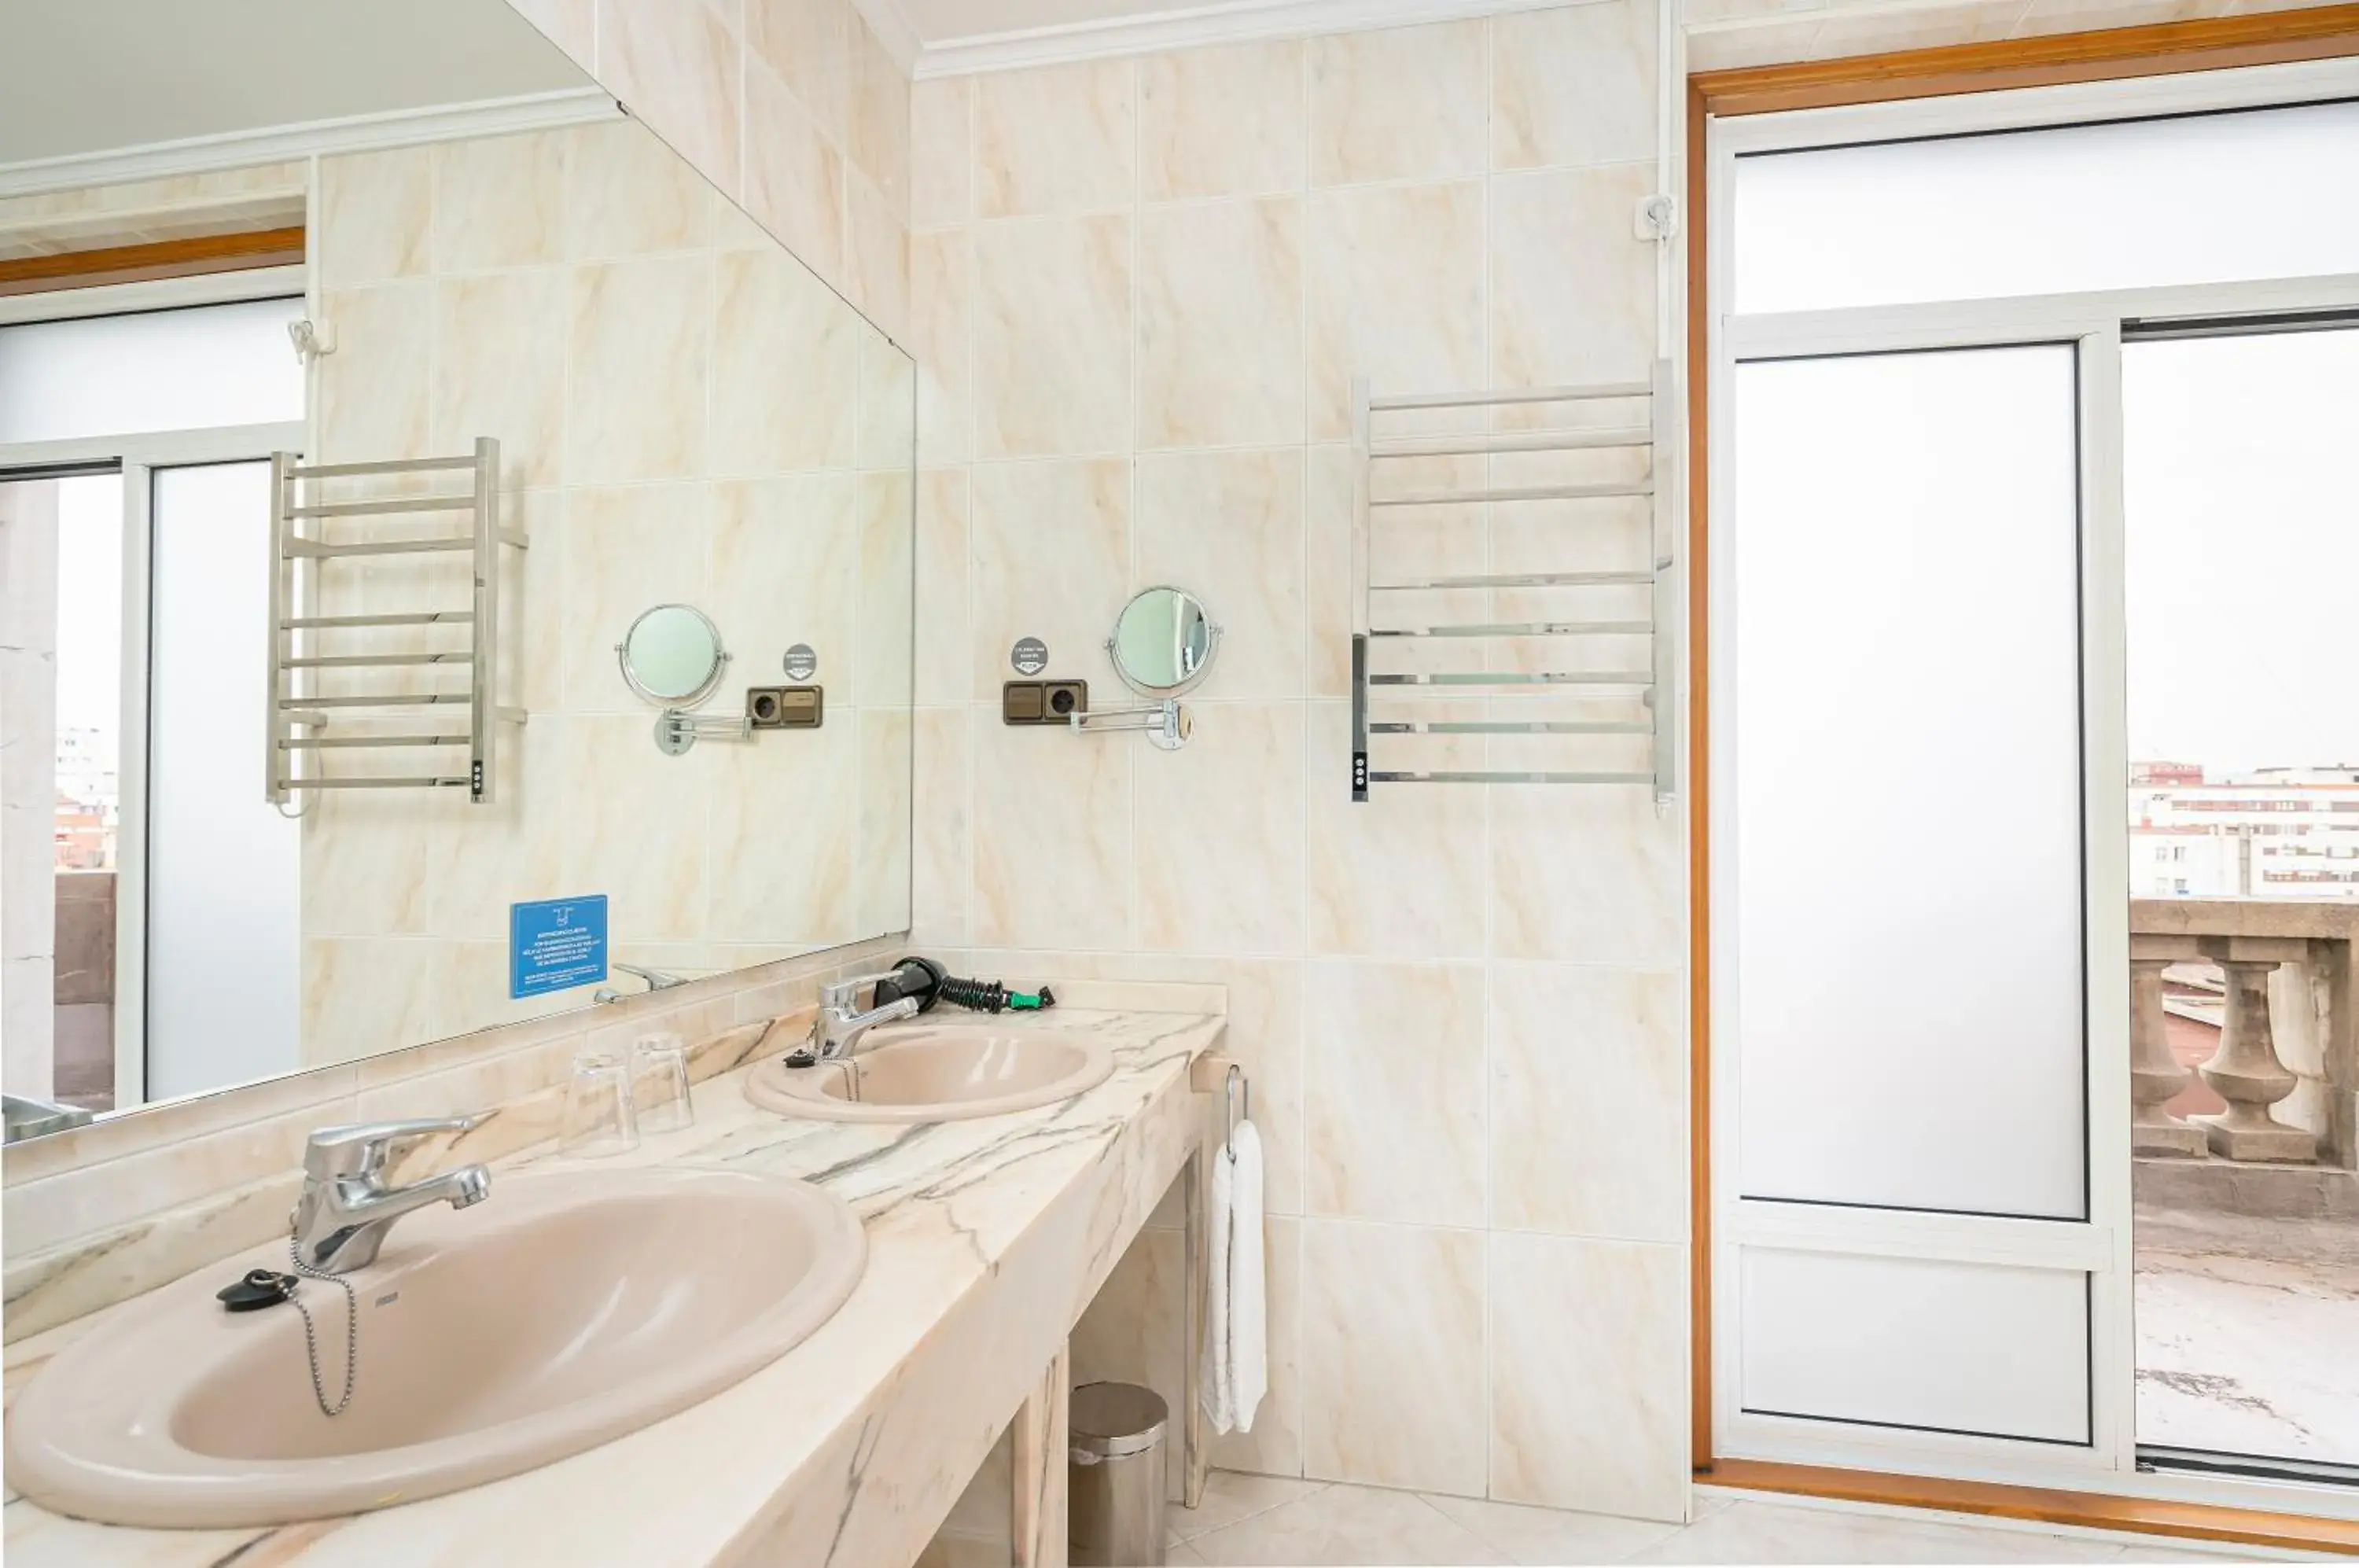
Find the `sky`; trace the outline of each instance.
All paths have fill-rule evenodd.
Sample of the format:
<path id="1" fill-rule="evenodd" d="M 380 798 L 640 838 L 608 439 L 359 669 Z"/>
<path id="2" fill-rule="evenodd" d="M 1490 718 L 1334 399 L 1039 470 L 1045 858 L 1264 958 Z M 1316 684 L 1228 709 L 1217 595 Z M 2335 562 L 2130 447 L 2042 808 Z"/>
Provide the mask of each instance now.
<path id="1" fill-rule="evenodd" d="M 2359 328 L 2243 337 L 2133 343 L 2124 348 L 2125 479 L 2129 742 L 2132 759 L 2198 761 L 2215 772 L 2261 766 L 2359 765 Z"/>

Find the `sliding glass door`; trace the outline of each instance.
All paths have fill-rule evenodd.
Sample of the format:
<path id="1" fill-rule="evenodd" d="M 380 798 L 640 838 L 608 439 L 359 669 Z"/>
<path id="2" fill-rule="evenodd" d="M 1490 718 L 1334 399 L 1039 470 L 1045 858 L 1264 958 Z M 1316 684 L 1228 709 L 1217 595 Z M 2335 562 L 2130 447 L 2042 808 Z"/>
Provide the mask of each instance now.
<path id="1" fill-rule="evenodd" d="M 2093 1056 L 2119 1036 L 2120 980 L 2089 893 L 2092 779 L 2090 627 L 2110 624 L 2101 558 L 2089 400 L 2109 385 L 2113 339 L 1985 332 L 1994 341 L 1871 349 L 1837 326 L 1738 361 L 1733 370 L 1730 528 L 1713 548 L 1723 725 L 1714 749 L 1714 1014 L 1729 1050 L 1716 1112 L 1725 1165 L 1714 1301 L 1724 1336 L 1723 1433 L 1825 1446 L 2057 1451 L 2088 1464 L 2113 1432 L 2093 1354 L 2099 1308 L 2120 1286 L 2092 1181 Z"/>
<path id="2" fill-rule="evenodd" d="M 2134 1206 L 2138 1443 L 2150 1463 L 2359 1479 L 2359 1177 L 2353 1171 L 2359 1048 L 2351 967 L 2359 920 L 2359 673 L 2352 607 L 2359 560 L 2359 324 L 2269 332 L 2231 321 L 2134 332 L 2123 354 L 2131 931 L 2138 1110 Z"/>
<path id="3" fill-rule="evenodd" d="M 2359 1386 L 2332 1345 L 2359 1342 L 2359 695 L 2348 605 L 2359 549 L 2359 207 L 2288 195 L 2359 181 L 2359 105 L 2297 68 L 2191 82 L 2151 82 L 1760 116 L 1712 126 L 1708 643 L 1712 1439 L 1717 1454 L 1946 1476 L 2225 1497 L 2218 1473 L 2359 1483 Z"/>

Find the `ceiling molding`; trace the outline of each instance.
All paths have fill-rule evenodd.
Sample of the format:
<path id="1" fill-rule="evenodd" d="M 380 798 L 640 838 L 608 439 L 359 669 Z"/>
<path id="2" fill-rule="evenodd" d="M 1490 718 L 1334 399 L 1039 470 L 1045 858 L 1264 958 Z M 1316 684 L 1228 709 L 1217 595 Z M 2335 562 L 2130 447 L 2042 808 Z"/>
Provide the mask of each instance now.
<path id="1" fill-rule="evenodd" d="M 304 158 L 556 127 L 616 117 L 622 113 L 612 95 L 593 86 L 468 103 L 351 116 L 52 158 L 0 165 L 0 198 L 254 166 Z"/>
<path id="2" fill-rule="evenodd" d="M 904 71 L 914 75 L 924 47 L 919 31 L 908 14 L 902 0 L 853 0 L 854 8 L 859 12 L 879 41 Z"/>
<path id="3" fill-rule="evenodd" d="M 1560 6 L 1568 0 L 1229 0 L 1223 4 L 1178 7 L 1133 16 L 1011 31 L 927 44 L 919 54 L 913 76 L 924 80 L 1072 61 L 1150 53 L 1213 44 L 1289 38 L 1458 20 Z M 865 5 L 893 0 L 863 0 Z"/>

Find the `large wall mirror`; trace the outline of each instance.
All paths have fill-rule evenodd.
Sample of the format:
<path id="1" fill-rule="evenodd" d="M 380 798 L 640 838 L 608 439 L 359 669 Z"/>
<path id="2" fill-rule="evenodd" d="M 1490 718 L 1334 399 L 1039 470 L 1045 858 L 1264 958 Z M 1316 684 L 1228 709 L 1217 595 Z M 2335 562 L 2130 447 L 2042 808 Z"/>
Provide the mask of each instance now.
<path id="1" fill-rule="evenodd" d="M 242 0 L 223 5 L 110 0 L 16 16 L 0 82 L 0 1071 L 13 1136 L 516 1022 L 643 988 L 631 971 L 700 977 L 908 930 L 909 920 L 914 383 L 910 359 L 499 0 Z M 93 287 L 6 264 L 179 239 L 241 252 L 237 270 L 131 267 Z M 111 35 L 136 11 L 147 56 L 177 67 L 127 93 Z M 751 724 L 764 688 L 815 686 L 818 725 Z M 251 162 L 191 169 L 122 148 L 179 147 L 255 147 Z M 666 675 L 632 678 L 634 637 Z M 92 169 L 105 178 L 66 184 L 41 170 Z M 701 637 L 708 665 L 676 671 Z M 699 744 L 659 746 L 666 723 Z"/>

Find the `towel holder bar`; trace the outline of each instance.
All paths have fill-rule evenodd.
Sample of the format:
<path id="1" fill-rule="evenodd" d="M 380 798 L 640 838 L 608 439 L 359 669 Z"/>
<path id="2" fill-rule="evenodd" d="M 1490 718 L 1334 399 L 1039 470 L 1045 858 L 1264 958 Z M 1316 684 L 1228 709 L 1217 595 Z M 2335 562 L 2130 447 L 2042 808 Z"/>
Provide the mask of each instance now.
<path id="1" fill-rule="evenodd" d="M 1215 1051 L 1203 1052 L 1192 1060 L 1190 1070 L 1190 1087 L 1194 1093 L 1209 1094 L 1222 1087 L 1227 1070 L 1235 1063 L 1234 1058 L 1223 1052 Z"/>
<path id="2" fill-rule="evenodd" d="M 1646 380 L 1571 387 L 1375 395 L 1365 376 L 1352 379 L 1353 494 L 1350 559 L 1351 800 L 1365 803 L 1372 784 L 1649 785 L 1659 811 L 1673 800 L 1678 738 L 1678 545 L 1682 530 L 1680 401 L 1669 361 L 1657 361 Z M 1560 507 L 1547 514 L 1516 513 L 1514 558 L 1472 572 L 1386 562 L 1397 507 L 1492 508 L 1525 503 L 1570 503 L 1645 497 L 1645 508 Z M 1624 688 L 1644 702 L 1644 724 L 1626 713 L 1583 713 L 1557 722 L 1516 722 L 1478 711 L 1440 724 L 1374 717 L 1375 702 L 1443 697 L 1462 704 L 1543 691 L 1587 697 L 1589 688 Z M 1418 767 L 1372 757 L 1371 737 L 1506 735 L 1563 736 L 1646 735 L 1647 757 L 1638 760 L 1635 745 L 1573 742 L 1508 758 L 1521 768 L 1430 765 L 1445 758 L 1428 750 Z M 1497 460 L 1516 453 L 1584 451 L 1643 453 L 1643 474 L 1502 469 Z M 1487 460 L 1480 466 L 1455 464 L 1440 487 L 1376 491 L 1378 463 L 1450 456 Z M 1421 645 L 1439 650 L 1476 640 L 1506 645 L 1474 669 L 1402 670 L 1397 654 Z M 1552 668 L 1551 639 L 1613 637 L 1626 653 L 1571 669 Z M 1560 428 L 1540 406 L 1622 400 L 1634 406 L 1607 423 Z M 1476 410 L 1451 430 L 1399 426 L 1399 413 L 1440 409 Z M 1484 593 L 1471 604 L 1404 608 L 1397 593 Z M 1619 589 L 1651 591 L 1644 618 Z M 1645 567 L 1634 565 L 1631 534 L 1645 531 Z M 1525 589 L 1549 593 L 1545 607 L 1509 595 Z M 1559 594 L 1584 589 L 1612 595 L 1572 604 Z M 1461 510 L 1448 514 L 1472 525 L 1498 515 Z M 1646 638 L 1643 650 L 1618 639 Z"/>
<path id="3" fill-rule="evenodd" d="M 1225 1116 L 1223 1143 L 1224 1152 L 1233 1161 L 1235 1158 L 1234 1135 L 1237 1127 L 1251 1116 L 1251 1083 L 1241 1063 L 1234 1058 L 1219 1052 L 1208 1052 L 1197 1057 L 1190 1064 L 1190 1087 L 1197 1093 L 1211 1093 L 1217 1087 L 1223 1095 Z"/>
<path id="4" fill-rule="evenodd" d="M 529 548 L 524 532 L 500 524 L 500 442 L 479 437 L 467 455 L 305 464 L 288 452 L 273 455 L 267 632 L 265 794 L 269 803 L 300 816 L 319 789 L 463 789 L 473 804 L 493 804 L 502 726 L 524 720 L 523 712 L 498 704 L 500 626 L 504 550 Z M 352 603 L 364 583 L 344 581 L 345 562 L 386 557 L 442 558 L 451 563 L 434 584 L 450 596 L 439 604 L 389 605 Z M 319 692 L 313 672 L 408 668 L 467 675 L 465 689 Z M 376 748 L 445 748 L 467 751 L 415 774 L 326 775 L 328 758 Z M 433 718 L 458 707 L 466 709 L 466 733 L 439 723 L 431 733 L 386 734 L 365 725 L 352 735 L 296 735 L 294 728 L 318 729 L 345 716 Z M 413 473 L 448 475 L 430 491 L 388 497 L 342 494 L 345 481 Z M 392 538 L 368 531 L 370 519 L 464 513 L 465 531 Z M 465 642 L 440 648 L 345 637 L 381 627 L 464 627 Z M 348 519 L 332 541 L 324 519 Z"/>

